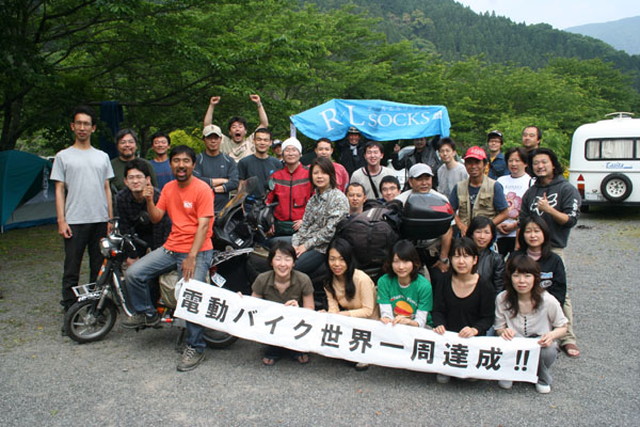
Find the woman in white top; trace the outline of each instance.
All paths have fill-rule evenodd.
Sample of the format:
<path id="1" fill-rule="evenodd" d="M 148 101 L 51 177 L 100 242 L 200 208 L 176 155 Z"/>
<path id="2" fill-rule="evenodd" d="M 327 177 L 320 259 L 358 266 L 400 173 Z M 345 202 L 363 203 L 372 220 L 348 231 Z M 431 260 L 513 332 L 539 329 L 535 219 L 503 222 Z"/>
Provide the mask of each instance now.
<path id="1" fill-rule="evenodd" d="M 507 264 L 505 279 L 505 290 L 498 295 L 496 299 L 495 319 L 494 326 L 496 334 L 507 340 L 512 340 L 515 336 L 522 337 L 537 338 L 541 347 L 538 368 L 538 382 L 535 389 L 540 393 L 549 393 L 551 389 L 552 377 L 549 369 L 557 357 L 559 350 L 556 340 L 563 337 L 566 333 L 567 320 L 557 299 L 548 293 L 540 287 L 540 269 L 538 263 L 528 256 L 523 254 L 519 254 L 512 257 Z M 509 389 L 512 385 L 512 381 L 498 381 L 501 388 Z"/>

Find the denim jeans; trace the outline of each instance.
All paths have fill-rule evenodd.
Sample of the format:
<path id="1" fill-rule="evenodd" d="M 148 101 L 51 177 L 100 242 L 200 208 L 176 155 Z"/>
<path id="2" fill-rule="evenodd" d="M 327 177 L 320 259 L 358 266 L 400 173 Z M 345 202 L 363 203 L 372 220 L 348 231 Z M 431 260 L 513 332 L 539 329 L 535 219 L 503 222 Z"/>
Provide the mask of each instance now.
<path id="1" fill-rule="evenodd" d="M 129 296 L 131 308 L 137 313 L 153 314 L 156 310 L 151 295 L 149 283 L 153 278 L 177 268 L 179 276 L 182 277 L 182 262 L 187 257 L 188 253 L 178 253 L 166 250 L 163 246 L 146 255 L 129 267 L 126 273 L 126 284 Z M 187 336 L 186 343 L 201 352 L 207 347 L 203 337 L 204 327 L 187 321 Z M 199 252 L 196 258 L 196 265 L 193 278 L 205 282 L 213 253 L 213 249 Z"/>
<path id="2" fill-rule="evenodd" d="M 89 280 L 90 283 L 95 282 L 101 265 L 103 260 L 99 245 L 100 239 L 106 236 L 107 228 L 107 222 L 100 223 L 78 224 L 73 224 L 69 226 L 72 232 L 72 237 L 64 240 L 65 259 L 64 262 L 62 282 L 62 297 L 61 304 L 66 311 L 77 299 L 71 287 L 78 285 L 81 265 L 85 249 L 87 249 L 89 256 L 90 273 Z"/>

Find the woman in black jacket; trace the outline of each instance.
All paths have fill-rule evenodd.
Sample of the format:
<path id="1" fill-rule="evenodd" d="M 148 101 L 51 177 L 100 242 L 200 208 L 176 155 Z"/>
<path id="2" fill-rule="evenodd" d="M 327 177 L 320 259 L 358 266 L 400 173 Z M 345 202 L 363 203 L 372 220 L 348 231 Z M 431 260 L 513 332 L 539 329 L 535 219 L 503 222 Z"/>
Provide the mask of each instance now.
<path id="1" fill-rule="evenodd" d="M 482 216 L 478 216 L 473 218 L 467 230 L 466 237 L 471 238 L 478 248 L 479 257 L 477 267 L 477 272 L 483 277 L 491 281 L 495 290 L 496 295 L 504 289 L 504 278 L 505 264 L 501 255 L 491 249 L 496 238 L 496 226 L 489 218 Z"/>

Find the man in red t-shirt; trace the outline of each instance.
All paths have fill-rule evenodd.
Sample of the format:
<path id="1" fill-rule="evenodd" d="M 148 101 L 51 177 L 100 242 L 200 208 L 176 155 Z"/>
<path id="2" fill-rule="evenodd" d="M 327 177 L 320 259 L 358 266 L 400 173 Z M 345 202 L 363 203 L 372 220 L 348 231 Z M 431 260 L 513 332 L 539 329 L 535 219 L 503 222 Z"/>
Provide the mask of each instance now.
<path id="1" fill-rule="evenodd" d="M 213 249 L 211 240 L 213 221 L 213 193 L 207 184 L 192 176 L 196 157 L 195 152 L 189 146 L 181 145 L 173 148 L 170 155 L 170 163 L 175 180 L 166 184 L 156 205 L 153 200 L 153 187 L 148 184 L 143 193 L 147 202 L 147 207 L 152 223 L 158 223 L 167 212 L 172 222 L 171 232 L 164 245 L 143 257 L 126 271 L 126 283 L 130 299 L 130 306 L 136 314 L 122 321 L 122 327 L 133 329 L 145 326 L 150 327 L 157 326 L 160 321 L 160 317 L 150 296 L 149 283 L 151 279 L 176 268 L 179 274 L 186 281 L 193 278 L 204 282 L 210 265 Z M 177 371 L 188 371 L 197 367 L 204 359 L 204 351 L 206 344 L 203 338 L 203 326 L 187 322 L 186 346 L 177 367 Z"/>

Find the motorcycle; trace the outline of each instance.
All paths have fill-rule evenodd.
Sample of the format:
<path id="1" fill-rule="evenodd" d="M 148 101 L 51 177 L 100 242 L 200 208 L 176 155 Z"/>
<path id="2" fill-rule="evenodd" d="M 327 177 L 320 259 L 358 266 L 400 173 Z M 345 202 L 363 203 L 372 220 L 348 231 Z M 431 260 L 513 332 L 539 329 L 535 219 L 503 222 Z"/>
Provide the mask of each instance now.
<path id="1" fill-rule="evenodd" d="M 110 332 L 116 322 L 118 311 L 130 316 L 134 314 L 129 305 L 127 291 L 124 280 L 123 264 L 127 258 L 127 254 L 135 253 L 137 247 L 147 244 L 134 235 L 122 235 L 119 230 L 117 217 L 110 221 L 113 226 L 109 235 L 101 240 L 100 247 L 104 260 L 95 283 L 72 287 L 77 299 L 65 315 L 64 326 L 67 336 L 79 343 L 86 343 L 100 340 Z M 161 316 L 161 325 L 176 326 L 182 328 L 177 345 L 181 345 L 186 324 L 184 320 L 172 317 L 181 282 L 176 278 L 169 281 L 168 288 L 174 292 L 173 298 L 167 294 L 167 289 L 161 289 L 162 295 L 156 307 Z M 235 269 L 233 259 L 248 254 L 253 249 L 241 249 L 229 251 L 215 251 L 211 264 L 210 272 L 220 275 L 215 279 L 220 281 L 221 274 Z M 233 344 L 238 338 L 222 332 L 206 329 L 204 333 L 204 339 L 210 347 L 223 348 Z M 227 281 L 230 285 L 233 281 Z"/>

